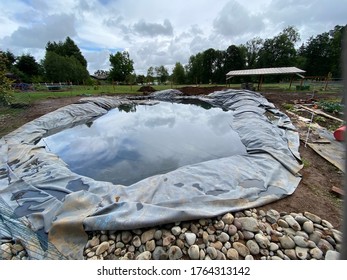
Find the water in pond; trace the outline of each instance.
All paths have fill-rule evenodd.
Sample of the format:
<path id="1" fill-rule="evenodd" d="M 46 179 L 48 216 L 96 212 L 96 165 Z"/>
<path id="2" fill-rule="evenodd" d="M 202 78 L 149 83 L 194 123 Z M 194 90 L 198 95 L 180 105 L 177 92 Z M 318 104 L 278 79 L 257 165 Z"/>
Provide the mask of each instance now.
<path id="1" fill-rule="evenodd" d="M 123 106 L 112 110 L 92 122 L 70 128 L 45 138 L 39 144 L 47 145 L 47 149 L 60 156 L 69 166 L 70 170 L 76 173 L 93 178 L 100 181 L 108 181 L 116 184 L 129 185 L 152 175 L 161 174 L 174 170 L 179 167 L 213 159 L 240 154 L 246 154 L 246 150 L 238 135 L 231 127 L 233 119 L 232 112 L 224 111 L 220 108 L 205 106 L 164 102 L 153 105 Z"/>

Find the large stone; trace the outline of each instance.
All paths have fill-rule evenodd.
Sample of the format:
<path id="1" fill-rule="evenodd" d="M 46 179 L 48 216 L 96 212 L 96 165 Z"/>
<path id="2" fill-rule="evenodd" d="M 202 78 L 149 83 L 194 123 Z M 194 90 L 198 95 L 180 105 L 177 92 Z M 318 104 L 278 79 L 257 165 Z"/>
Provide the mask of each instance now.
<path id="1" fill-rule="evenodd" d="M 223 243 L 227 242 L 229 239 L 230 238 L 228 234 L 224 232 L 222 232 L 218 237 L 217 235 L 217 240 L 218 240 Z"/>
<path id="2" fill-rule="evenodd" d="M 147 251 L 142 252 L 144 253 L 139 254 L 136 258 L 136 260 L 150 260 L 151 258 L 151 252 Z"/>
<path id="3" fill-rule="evenodd" d="M 132 235 L 130 231 L 123 231 L 121 235 L 121 239 L 123 243 L 128 244 L 132 239 Z"/>
<path id="4" fill-rule="evenodd" d="M 318 247 L 314 247 L 316 248 L 311 248 L 313 249 L 309 250 L 309 252 L 312 257 L 313 258 L 318 260 L 322 259 L 323 253 Z"/>
<path id="5" fill-rule="evenodd" d="M 11 249 L 11 245 L 9 243 L 5 243 L 0 245 L 0 260 L 2 259 L 7 260 L 11 260 L 12 256 Z"/>
<path id="6" fill-rule="evenodd" d="M 305 248 L 297 246 L 296 245 L 295 250 L 296 255 L 299 259 L 303 260 L 307 259 L 308 252 L 308 248 Z"/>
<path id="7" fill-rule="evenodd" d="M 320 224 L 322 219 L 318 216 L 310 212 L 306 211 L 305 213 L 304 211 L 304 216 L 311 220 L 314 223 Z"/>
<path id="8" fill-rule="evenodd" d="M 142 233 L 141 238 L 141 243 L 144 244 L 148 241 L 154 238 L 154 236 L 156 229 L 152 229 L 148 230 Z"/>
<path id="9" fill-rule="evenodd" d="M 246 245 L 252 255 L 258 255 L 260 251 L 259 245 L 253 240 L 248 240 L 246 243 Z"/>
<path id="10" fill-rule="evenodd" d="M 98 246 L 96 250 L 96 253 L 94 253 L 98 256 L 102 254 L 109 249 L 110 244 L 106 241 L 103 242 L 99 245 Z"/>
<path id="11" fill-rule="evenodd" d="M 258 243 L 260 248 L 265 248 L 263 249 L 269 248 L 267 247 L 271 244 L 270 243 L 269 239 L 265 236 L 259 233 L 255 235 L 255 239 L 257 243 Z"/>
<path id="12" fill-rule="evenodd" d="M 288 236 L 282 236 L 284 237 L 280 237 L 279 240 L 282 248 L 285 249 L 294 249 L 295 247 L 295 243 L 293 239 Z"/>
<path id="13" fill-rule="evenodd" d="M 191 245 L 188 250 L 188 254 L 190 258 L 190 259 L 194 260 L 198 260 L 200 257 L 200 250 L 198 245 Z"/>
<path id="14" fill-rule="evenodd" d="M 137 248 L 141 246 L 141 241 L 139 236 L 134 236 L 133 241 L 132 239 L 132 243 L 136 248 L 137 246 Z"/>
<path id="15" fill-rule="evenodd" d="M 326 253 L 325 258 L 325 260 L 339 260 L 340 258 L 340 253 L 336 251 L 332 250 L 328 250 Z"/>
<path id="16" fill-rule="evenodd" d="M 168 255 L 170 260 L 179 260 L 183 255 L 182 251 L 179 247 L 174 245 L 175 246 L 171 246 L 168 251 Z"/>
<path id="17" fill-rule="evenodd" d="M 217 255 L 217 250 L 213 247 L 209 246 L 208 248 L 207 246 L 206 252 L 211 259 L 213 260 L 217 258 L 218 254 Z"/>
<path id="18" fill-rule="evenodd" d="M 301 227 L 299 223 L 295 220 L 293 216 L 289 215 L 286 215 L 284 218 L 285 220 L 288 224 L 293 230 L 297 231 L 301 230 Z"/>
<path id="19" fill-rule="evenodd" d="M 312 221 L 311 220 L 307 220 L 309 221 L 304 222 L 302 227 L 304 231 L 308 233 L 309 234 L 313 233 L 314 229 L 314 225 Z"/>
<path id="20" fill-rule="evenodd" d="M 196 240 L 196 234 L 194 233 L 187 232 L 184 234 L 185 238 L 186 241 L 189 246 L 194 244 Z"/>
<path id="21" fill-rule="evenodd" d="M 250 251 L 247 246 L 239 242 L 234 242 L 233 244 L 233 248 L 243 257 L 244 257 L 250 254 Z"/>
<path id="22" fill-rule="evenodd" d="M 154 260 L 166 260 L 168 259 L 168 255 L 164 249 L 163 247 L 159 246 L 157 246 L 152 253 L 152 256 Z"/>
<path id="23" fill-rule="evenodd" d="M 231 225 L 232 224 L 234 220 L 234 216 L 230 213 L 226 213 L 222 218 L 222 220 L 224 223 L 225 224 Z"/>
<path id="24" fill-rule="evenodd" d="M 257 219 L 256 219 L 252 217 L 242 217 L 238 218 L 238 220 L 241 224 L 243 230 L 254 232 L 258 232 L 259 230 L 259 225 Z"/>
<path id="25" fill-rule="evenodd" d="M 280 213 L 278 211 L 271 209 L 266 212 L 266 220 L 271 224 L 273 224 L 277 222 L 277 221 L 280 217 Z"/>

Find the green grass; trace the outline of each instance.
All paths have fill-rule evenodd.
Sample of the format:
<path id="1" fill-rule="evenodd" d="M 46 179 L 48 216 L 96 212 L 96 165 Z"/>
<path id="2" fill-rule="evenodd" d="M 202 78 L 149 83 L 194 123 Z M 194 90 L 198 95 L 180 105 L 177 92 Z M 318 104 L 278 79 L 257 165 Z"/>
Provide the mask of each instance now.
<path id="1" fill-rule="evenodd" d="M 291 111 L 295 110 L 294 109 L 294 104 L 284 103 L 282 105 L 284 109 Z"/>
<path id="2" fill-rule="evenodd" d="M 47 99 L 52 98 L 57 98 L 79 96 L 99 95 L 104 94 L 135 94 L 140 87 L 141 86 L 118 86 L 106 85 L 96 86 L 76 86 L 68 87 L 60 91 L 50 91 L 45 89 L 41 89 L 36 91 L 24 92 L 14 92 L 15 102 L 24 103 L 30 103 L 35 101 Z"/>
<path id="3" fill-rule="evenodd" d="M 307 159 L 303 158 L 302 157 L 302 162 L 304 166 L 305 167 L 309 167 L 311 164 Z"/>
<path id="4" fill-rule="evenodd" d="M 70 97 L 77 96 L 91 96 L 107 94 L 107 95 L 118 94 L 127 94 L 125 95 L 134 94 L 139 94 L 138 90 L 142 87 L 138 85 L 129 86 L 131 85 L 114 85 L 106 84 L 104 85 L 84 85 L 67 87 L 60 91 L 50 91 L 45 88 L 47 87 L 41 86 L 37 87 L 35 91 L 23 92 L 14 92 L 15 101 L 13 102 L 20 103 L 25 103 L 29 104 L 36 101 L 41 100 L 52 98 Z M 270 83 L 266 84 L 263 84 L 260 92 L 276 91 L 280 92 L 286 91 L 296 91 L 295 86 L 296 85 L 292 85 L 291 89 L 289 90 L 289 83 Z M 163 90 L 172 88 L 177 89 L 181 87 L 190 86 L 197 86 L 195 85 L 178 85 L 169 84 L 165 85 L 153 85 L 152 87 L 156 90 Z M 240 89 L 242 85 L 238 83 L 228 85 L 229 88 L 236 89 Z M 199 87 L 226 86 L 225 84 L 204 84 Z M 254 86 L 257 87 L 257 83 L 254 83 Z M 328 90 L 326 93 L 329 94 Z M 257 91 L 257 88 L 254 89 Z"/>
<path id="5" fill-rule="evenodd" d="M 92 86 L 77 86 L 67 87 L 60 91 L 50 91 L 43 87 L 42 87 L 35 91 L 21 92 L 15 92 L 14 95 L 16 103 L 30 103 L 35 101 L 47 99 L 52 98 L 57 98 L 79 96 L 94 96 L 108 94 L 106 95 L 118 94 L 116 95 L 123 94 L 129 95 L 134 94 L 142 94 L 138 91 L 141 86 L 137 85 L 129 86 L 131 85 L 100 85 L 96 86 L 90 85 Z M 151 86 L 156 90 L 163 90 L 172 88 L 177 89 L 188 85 L 173 85 L 169 84 L 167 85 L 157 85 Z M 217 85 L 201 85 L 202 87 L 215 86 Z"/>

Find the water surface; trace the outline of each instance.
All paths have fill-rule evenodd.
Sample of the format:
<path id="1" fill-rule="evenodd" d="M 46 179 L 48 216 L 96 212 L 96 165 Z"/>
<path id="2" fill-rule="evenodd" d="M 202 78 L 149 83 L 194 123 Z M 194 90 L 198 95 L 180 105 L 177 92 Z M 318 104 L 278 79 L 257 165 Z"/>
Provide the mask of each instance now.
<path id="1" fill-rule="evenodd" d="M 112 110 L 93 121 L 60 132 L 45 138 L 38 143 L 46 145 L 47 149 L 60 156 L 69 166 L 70 170 L 76 173 L 93 178 L 100 181 L 108 181 L 116 184 L 129 185 L 147 177 L 172 171 L 179 167 L 213 159 L 230 156 L 237 154 L 246 154 L 245 148 L 241 142 L 238 135 L 231 127 L 233 119 L 232 112 L 204 105 L 183 104 L 164 102 L 160 102 L 155 105 L 126 105 Z"/>

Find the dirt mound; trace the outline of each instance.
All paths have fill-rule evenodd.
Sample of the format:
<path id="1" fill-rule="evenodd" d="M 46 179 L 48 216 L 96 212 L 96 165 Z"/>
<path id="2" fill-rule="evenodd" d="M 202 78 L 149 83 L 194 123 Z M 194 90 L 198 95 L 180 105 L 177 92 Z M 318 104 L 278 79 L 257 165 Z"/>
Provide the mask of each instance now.
<path id="1" fill-rule="evenodd" d="M 226 87 L 220 86 L 203 87 L 195 86 L 185 86 L 187 87 L 177 88 L 185 95 L 204 95 L 209 94 L 215 91 L 218 91 L 226 89 Z"/>
<path id="2" fill-rule="evenodd" d="M 143 86 L 137 91 L 140 92 L 141 92 L 145 94 L 145 93 L 149 93 L 157 91 L 152 87 L 150 86 Z"/>

